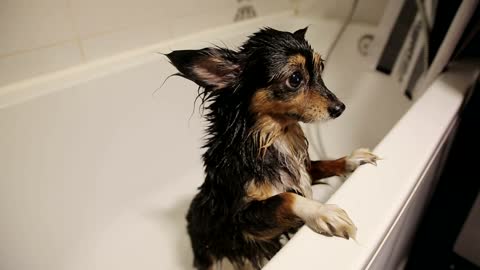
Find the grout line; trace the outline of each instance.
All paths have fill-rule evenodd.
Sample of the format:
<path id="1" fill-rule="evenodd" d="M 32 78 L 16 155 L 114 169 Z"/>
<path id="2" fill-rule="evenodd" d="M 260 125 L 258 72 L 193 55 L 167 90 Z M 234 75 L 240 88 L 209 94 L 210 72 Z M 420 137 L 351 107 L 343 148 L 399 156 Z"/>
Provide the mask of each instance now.
<path id="1" fill-rule="evenodd" d="M 62 40 L 42 45 L 35 47 L 24 49 L 13 50 L 13 51 L 6 53 L 0 54 L 0 58 L 9 57 L 14 55 L 26 53 L 34 51 L 40 49 L 44 49 L 53 47 L 57 46 L 71 42 L 80 42 L 83 40 L 89 39 L 104 35 L 113 33 L 131 28 L 133 26 L 129 26 L 121 28 L 106 30 L 93 33 L 83 36 L 85 37 L 76 36 L 75 38 Z M 82 50 L 85 48 L 81 45 L 81 49 L 83 53 L 86 53 Z"/>
<path id="2" fill-rule="evenodd" d="M 86 59 L 86 55 L 82 41 L 83 40 L 89 39 L 108 34 L 114 33 L 120 31 L 129 29 L 135 26 L 134 25 L 121 28 L 102 31 L 97 32 L 86 35 L 83 37 L 78 36 L 77 34 L 75 38 L 62 40 L 35 47 L 24 49 L 14 50 L 10 52 L 6 53 L 0 54 L 0 58 L 8 57 L 13 56 L 19 54 L 28 53 L 36 50 L 50 48 L 54 47 L 71 42 L 75 42 L 79 46 L 80 52 Z"/>
<path id="3" fill-rule="evenodd" d="M 88 34 L 82 37 L 77 33 L 76 29 L 72 29 L 74 32 L 75 36 L 74 38 L 57 41 L 34 47 L 23 49 L 14 50 L 6 53 L 0 54 L 0 58 L 3 58 L 25 53 L 28 53 L 37 50 L 50 48 L 58 46 L 64 44 L 68 43 L 73 42 L 78 46 L 83 60 L 87 60 L 86 54 L 84 48 L 82 41 L 83 40 L 89 39 L 108 34 L 114 33 L 120 31 L 127 30 L 138 25 L 129 25 L 131 26 L 126 26 L 119 28 L 101 31 Z M 73 18 L 71 22 L 73 25 Z"/>
<path id="4" fill-rule="evenodd" d="M 77 45 L 79 48 L 79 49 L 81 56 L 83 62 L 86 62 L 87 60 L 87 59 L 84 47 L 82 42 L 78 37 L 76 40 Z"/>
<path id="5" fill-rule="evenodd" d="M 69 16 L 68 17 L 70 23 L 71 29 L 74 34 L 75 38 L 75 42 L 80 52 L 82 62 L 86 62 L 87 59 L 84 47 L 81 40 L 79 36 L 78 30 L 75 23 L 73 9 L 70 0 L 64 0 L 66 1 L 67 11 Z"/>
<path id="6" fill-rule="evenodd" d="M 0 58 L 9 57 L 14 55 L 26 53 L 34 51 L 40 49 L 44 49 L 54 47 L 71 42 L 75 41 L 75 39 L 65 39 L 67 40 L 62 40 L 47 44 L 38 46 L 33 48 L 23 49 L 15 50 L 7 53 L 1 54 L 0 53 Z"/>

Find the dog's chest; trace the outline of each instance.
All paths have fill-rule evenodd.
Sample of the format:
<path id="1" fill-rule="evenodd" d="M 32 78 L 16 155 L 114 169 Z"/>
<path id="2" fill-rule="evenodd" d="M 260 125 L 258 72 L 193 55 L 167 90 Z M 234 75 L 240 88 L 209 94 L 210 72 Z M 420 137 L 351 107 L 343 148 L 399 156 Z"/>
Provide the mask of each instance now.
<path id="1" fill-rule="evenodd" d="M 283 191 L 293 190 L 304 195 L 306 198 L 312 198 L 311 178 L 306 167 L 306 160 L 308 156 L 306 144 L 300 144 L 296 145 L 291 143 L 291 138 L 279 138 L 274 144 L 274 145 L 278 152 L 279 161 L 284 169 L 280 173 L 282 187 L 278 187 Z"/>

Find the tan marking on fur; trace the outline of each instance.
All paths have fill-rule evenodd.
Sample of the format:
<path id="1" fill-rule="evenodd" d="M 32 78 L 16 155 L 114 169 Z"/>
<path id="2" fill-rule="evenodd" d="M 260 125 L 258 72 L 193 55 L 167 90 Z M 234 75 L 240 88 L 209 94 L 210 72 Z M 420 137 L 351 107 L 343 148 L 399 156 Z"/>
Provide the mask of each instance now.
<path id="1" fill-rule="evenodd" d="M 257 122 L 257 126 L 252 130 L 255 142 L 259 145 L 259 156 L 264 155 L 267 148 L 273 145 L 279 154 L 278 158 L 285 166 L 287 171 L 281 173 L 282 188 L 273 186 L 267 187 L 257 187 L 252 184 L 247 188 L 247 193 L 253 194 L 258 197 L 263 197 L 258 194 L 268 194 L 269 191 L 272 196 L 283 191 L 290 189 L 297 191 L 309 198 L 312 196 L 311 185 L 311 179 L 306 169 L 307 164 L 309 164 L 308 149 L 308 143 L 302 129 L 298 123 L 283 126 L 273 118 L 268 116 L 264 116 Z M 260 191 L 254 192 L 255 188 L 259 188 Z"/>
<path id="2" fill-rule="evenodd" d="M 293 208 L 296 201 L 296 196 L 300 196 L 290 192 L 286 192 L 281 194 L 283 201 L 282 205 L 278 208 L 276 213 L 276 217 L 279 223 L 280 224 L 286 227 L 293 227 L 298 225 L 302 223 L 301 222 L 298 216 L 294 213 Z"/>
<path id="3" fill-rule="evenodd" d="M 282 197 L 282 204 L 276 209 L 275 216 L 278 227 L 260 232 L 243 232 L 244 236 L 247 240 L 255 241 L 268 240 L 273 238 L 279 235 L 288 229 L 299 226 L 304 222 L 309 228 L 318 233 L 325 235 L 342 237 L 347 239 L 351 238 L 355 238 L 357 229 L 345 211 L 335 205 L 329 204 L 323 204 L 318 202 L 298 195 L 290 192 L 287 192 L 277 195 Z"/>
<path id="4" fill-rule="evenodd" d="M 285 192 L 278 195 L 282 198 L 282 203 L 276 210 L 275 214 L 276 220 L 278 226 L 267 230 L 255 232 L 248 232 L 244 231 L 243 234 L 246 240 L 251 241 L 267 241 L 279 236 L 287 230 L 291 228 L 294 228 L 302 225 L 302 220 L 293 213 L 293 205 L 295 202 L 294 196 L 299 196 L 289 192 Z"/>
<path id="5" fill-rule="evenodd" d="M 308 159 L 308 142 L 299 124 L 295 123 L 288 126 L 284 128 L 280 136 L 277 137 L 277 141 L 275 143 L 276 148 L 284 155 L 289 156 L 293 159 L 290 163 L 295 163 L 294 167 L 298 168 L 305 165 L 305 163 Z"/>
<path id="6" fill-rule="evenodd" d="M 307 158 L 308 143 L 302 129 L 298 123 L 287 126 L 284 128 L 284 132 L 282 138 L 286 143 L 289 148 L 291 154 L 292 154 L 298 159 L 299 163 L 304 163 L 306 156 Z"/>
<path id="7" fill-rule="evenodd" d="M 282 162 L 287 171 L 282 171 L 280 175 L 282 186 L 275 186 L 264 184 L 268 186 L 259 186 L 252 181 L 246 188 L 247 194 L 251 197 L 263 199 L 285 191 L 290 189 L 299 192 L 308 198 L 312 197 L 311 183 L 312 183 L 310 176 L 307 171 L 307 166 L 310 162 L 308 154 L 308 142 L 305 137 L 303 131 L 298 123 L 292 124 L 281 129 L 281 125 L 271 118 L 265 117 L 275 129 L 273 133 L 269 133 L 266 128 L 255 130 L 259 133 L 252 134 L 257 143 L 263 143 L 263 148 L 260 148 L 259 156 L 264 154 L 266 149 L 272 145 L 278 150 L 278 159 Z"/>
<path id="8" fill-rule="evenodd" d="M 288 63 L 291 65 L 299 66 L 300 67 L 304 67 L 306 62 L 306 60 L 304 56 L 300 54 L 296 54 L 291 56 L 288 58 Z"/>
<path id="9" fill-rule="evenodd" d="M 287 117 L 286 114 L 296 114 L 302 116 L 306 122 L 311 122 L 322 119 L 329 119 L 328 108 L 329 100 L 318 93 L 317 91 L 305 90 L 299 91 L 299 93 L 289 100 L 276 100 L 270 97 L 268 88 L 263 89 L 259 89 L 254 95 L 252 99 L 251 108 L 252 111 L 260 115 L 264 115 L 266 114 L 275 117 L 277 121 L 281 120 L 283 124 L 289 124 L 296 121 Z"/>
<path id="10" fill-rule="evenodd" d="M 253 180 L 251 181 L 250 181 L 246 188 L 246 194 L 248 198 L 248 200 L 264 200 L 273 196 L 277 194 L 275 187 L 268 183 L 264 183 L 258 184 Z"/>
<path id="11" fill-rule="evenodd" d="M 289 152 L 283 154 L 292 154 L 295 158 L 303 160 L 307 154 L 308 143 L 301 128 L 298 123 L 292 123 L 287 119 L 273 117 L 269 115 L 262 115 L 257 120 L 256 124 L 251 131 L 251 136 L 253 136 L 256 143 L 261 151 L 265 151 L 269 147 L 275 143 L 275 141 L 281 141 Z"/>
<path id="12" fill-rule="evenodd" d="M 346 158 L 344 157 L 339 159 L 333 160 L 325 160 L 313 161 L 308 169 L 308 171 L 313 181 L 314 180 L 321 179 L 333 176 L 343 176 L 346 172 Z"/>
<path id="13" fill-rule="evenodd" d="M 290 56 L 287 61 L 288 65 L 287 63 L 278 73 L 276 79 L 279 81 L 285 81 L 296 71 L 297 71 L 301 72 L 303 76 L 305 81 L 309 81 L 310 75 L 307 71 L 306 66 L 306 59 L 303 55 L 299 54 L 295 54 L 295 55 Z"/>
<path id="14" fill-rule="evenodd" d="M 279 160 L 287 167 L 286 171 L 281 173 L 282 190 L 292 189 L 300 192 L 307 197 L 311 197 L 312 193 L 311 188 L 311 179 L 306 169 L 306 165 L 309 163 L 308 152 L 308 143 L 302 129 L 295 119 L 286 116 L 285 113 L 297 113 L 303 117 L 313 117 L 316 119 L 317 116 L 308 116 L 315 113 L 307 111 L 300 111 L 297 109 L 305 109 L 303 102 L 309 103 L 304 99 L 308 99 L 309 93 L 300 93 L 290 101 L 279 101 L 271 100 L 268 93 L 269 89 L 262 89 L 257 92 L 253 98 L 251 110 L 257 114 L 257 118 L 256 125 L 252 128 L 251 133 L 259 148 L 259 156 L 264 155 L 269 147 L 273 145 L 279 152 Z M 315 95 L 309 100 L 315 100 Z"/>
<path id="15" fill-rule="evenodd" d="M 251 130 L 249 136 L 252 136 L 255 142 L 259 148 L 259 155 L 265 153 L 266 149 L 272 145 L 277 137 L 279 136 L 281 131 L 281 127 L 279 123 L 275 121 L 270 117 L 262 117 L 258 119 L 255 125 Z"/>
<path id="16" fill-rule="evenodd" d="M 284 160 L 282 162 L 286 168 L 286 171 L 280 173 L 282 184 L 285 190 L 294 190 L 302 194 L 308 198 L 312 198 L 311 179 L 307 171 L 307 165 L 310 162 L 308 154 L 308 143 L 301 128 L 298 124 L 293 124 L 285 128 L 284 135 L 281 136 L 275 141 L 274 146 L 280 153 L 279 158 Z"/>
<path id="17" fill-rule="evenodd" d="M 308 146 L 303 132 L 297 121 L 286 116 L 285 113 L 296 113 L 300 115 L 305 115 L 304 107 L 300 104 L 305 98 L 305 93 L 301 93 L 291 101 L 272 101 L 268 96 L 268 89 L 263 89 L 256 92 L 252 101 L 251 110 L 257 114 L 257 120 L 255 125 L 251 132 L 259 148 L 263 151 L 272 145 L 276 140 L 281 138 L 287 146 L 291 153 L 297 157 L 305 155 Z"/>
<path id="18" fill-rule="evenodd" d="M 316 70 L 317 73 L 320 74 L 323 72 L 323 65 L 324 61 L 321 57 L 320 54 L 316 53 L 314 55 L 314 66 Z"/>

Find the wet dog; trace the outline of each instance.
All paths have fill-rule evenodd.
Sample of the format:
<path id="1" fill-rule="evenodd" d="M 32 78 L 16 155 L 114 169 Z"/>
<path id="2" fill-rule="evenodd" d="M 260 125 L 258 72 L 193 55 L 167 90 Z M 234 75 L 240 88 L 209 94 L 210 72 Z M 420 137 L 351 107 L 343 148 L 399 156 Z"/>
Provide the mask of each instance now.
<path id="1" fill-rule="evenodd" d="M 200 95 L 206 110 L 205 116 L 209 123 L 203 158 L 206 177 L 191 205 L 187 215 L 188 229 L 194 254 L 194 266 L 198 269 L 212 269 L 216 262 L 226 258 L 239 268 L 248 264 L 258 269 L 281 248 L 280 237 L 304 225 L 321 234 L 338 236 L 348 239 L 356 235 L 356 228 L 345 211 L 334 205 L 323 204 L 312 199 L 312 185 L 318 179 L 350 173 L 363 163 L 375 163 L 377 157 L 364 148 L 354 151 L 352 155 L 334 160 L 311 161 L 307 152 L 308 142 L 298 122 L 308 123 L 336 118 L 343 113 L 345 106 L 325 85 L 322 79 L 324 61 L 319 54 L 315 53 L 305 38 L 306 28 L 291 33 L 265 28 L 254 34 L 237 50 L 218 47 L 205 48 L 198 50 L 180 50 L 166 54 L 170 61 L 178 70 L 177 74 L 198 84 L 201 90 Z"/>

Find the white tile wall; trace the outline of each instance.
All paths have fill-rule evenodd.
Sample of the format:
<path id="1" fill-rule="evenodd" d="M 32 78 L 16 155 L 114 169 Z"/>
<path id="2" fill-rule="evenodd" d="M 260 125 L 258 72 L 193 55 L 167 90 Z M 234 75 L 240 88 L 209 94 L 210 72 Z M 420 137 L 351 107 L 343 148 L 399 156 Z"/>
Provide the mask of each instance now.
<path id="1" fill-rule="evenodd" d="M 70 2 L 72 14 L 79 36 L 83 38 L 93 35 L 134 26 L 144 24 L 150 21 L 159 21 L 168 22 L 179 12 L 171 12 L 175 9 L 178 9 L 180 1 L 141 0 L 66 0 Z"/>
<path id="2" fill-rule="evenodd" d="M 331 18 L 345 18 L 349 12 L 355 0 L 297 0 L 300 12 L 307 16 L 323 16 Z M 379 21 L 388 2 L 394 0 L 358 0 L 357 8 L 354 14 L 353 20 L 359 22 L 376 25 Z"/>
<path id="3" fill-rule="evenodd" d="M 75 35 L 72 30 L 72 25 L 69 21 L 67 4 L 65 0 L 0 0 L 0 57 L 14 53 L 18 51 L 26 50 L 64 41 L 72 39 Z"/>
<path id="4" fill-rule="evenodd" d="M 219 3 L 215 6 L 201 6 L 197 3 L 191 10 L 187 12 L 183 15 L 176 18 L 172 20 L 171 29 L 172 27 L 172 33 L 174 37 L 180 37 L 189 34 L 194 33 L 213 26 L 218 26 L 227 24 L 232 23 L 235 15 L 235 6 L 230 3 L 229 5 Z M 224 10 L 224 12 L 219 12 L 220 10 Z M 215 13 L 214 17 L 211 13 Z M 229 2 L 228 0 L 223 2 Z"/>
<path id="5" fill-rule="evenodd" d="M 210 28 L 233 23 L 238 6 L 253 5 L 257 16 L 270 15 L 293 9 L 295 3 L 300 4 L 302 12 L 307 15 L 340 13 L 347 8 L 352 0 L 335 1 L 331 0 L 179 0 L 172 1 L 157 0 L 0 0 L 0 87 L 21 80 L 115 54 L 204 30 Z M 381 3 L 387 0 L 361 0 L 360 7 L 363 1 L 375 6 L 374 10 L 381 10 Z"/>
<path id="6" fill-rule="evenodd" d="M 261 16 L 269 15 L 284 11 L 285 10 L 292 10 L 294 6 L 294 3 L 299 1 L 291 0 L 283 0 L 271 1 L 265 0 L 261 0 L 259 1 L 255 1 L 255 7 L 258 15 Z"/>

